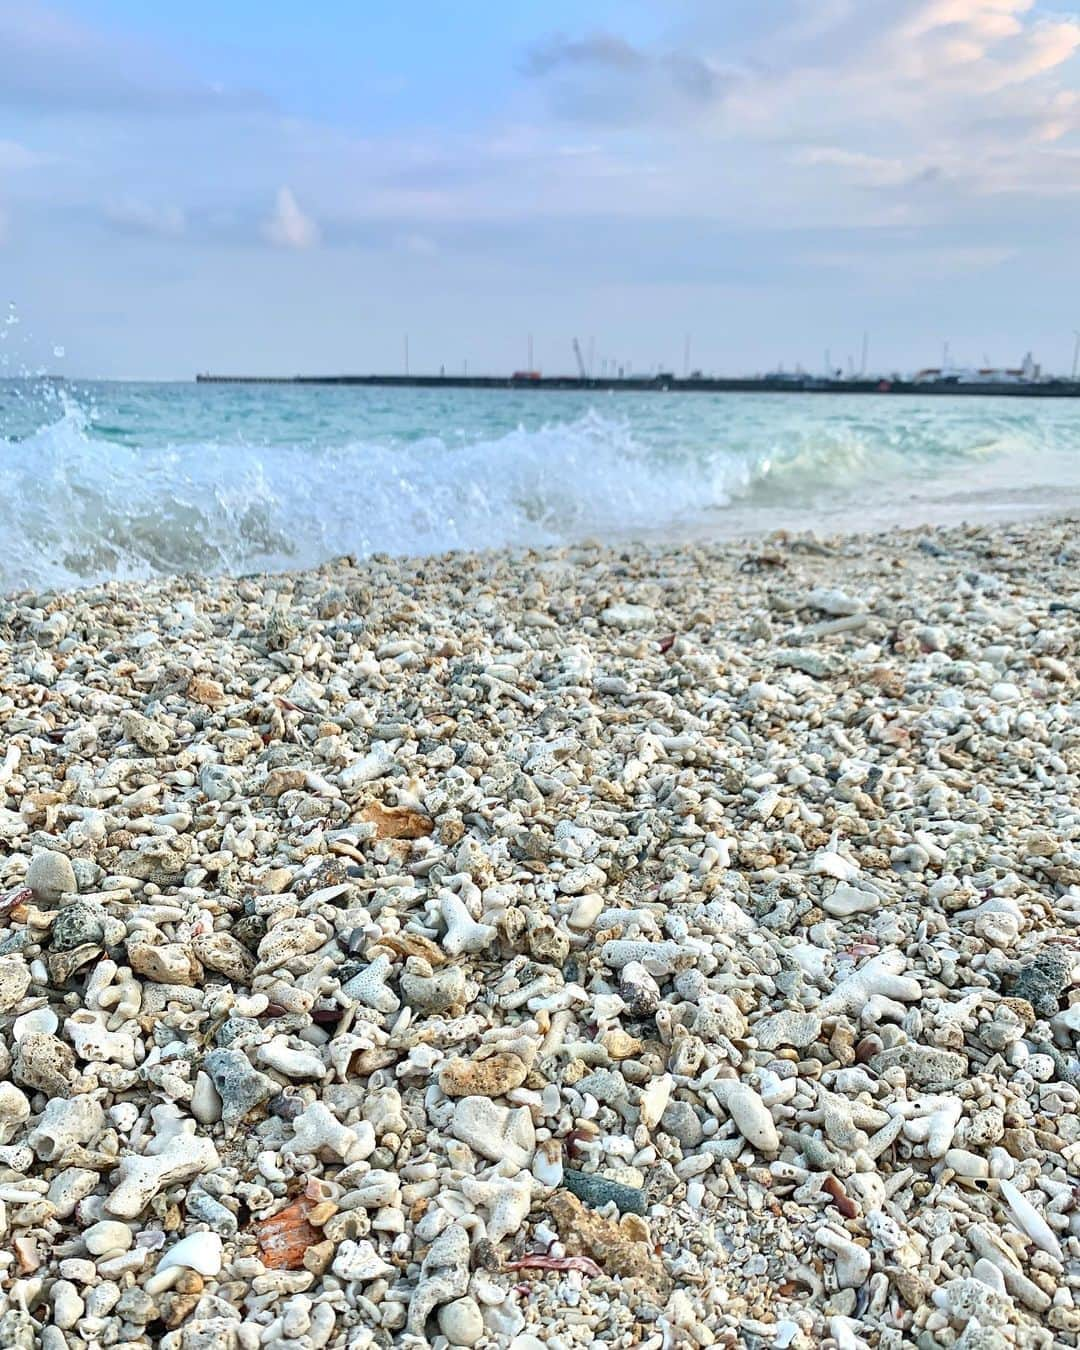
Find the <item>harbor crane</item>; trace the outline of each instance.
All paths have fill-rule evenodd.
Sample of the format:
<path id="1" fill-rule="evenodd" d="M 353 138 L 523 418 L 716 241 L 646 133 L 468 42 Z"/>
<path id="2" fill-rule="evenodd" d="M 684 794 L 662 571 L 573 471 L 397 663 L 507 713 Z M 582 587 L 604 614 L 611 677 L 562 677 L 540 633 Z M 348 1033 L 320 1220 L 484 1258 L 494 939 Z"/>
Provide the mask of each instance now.
<path id="1" fill-rule="evenodd" d="M 585 364 L 578 339 L 574 336 L 572 344 L 577 363 L 579 374 L 579 378 L 584 381 L 588 378 Z"/>

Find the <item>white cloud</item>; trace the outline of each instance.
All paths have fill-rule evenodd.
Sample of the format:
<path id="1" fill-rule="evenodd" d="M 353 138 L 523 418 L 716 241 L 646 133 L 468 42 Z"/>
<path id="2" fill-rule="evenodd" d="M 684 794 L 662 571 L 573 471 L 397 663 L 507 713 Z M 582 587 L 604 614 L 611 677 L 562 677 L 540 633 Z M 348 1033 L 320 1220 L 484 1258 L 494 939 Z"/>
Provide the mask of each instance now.
<path id="1" fill-rule="evenodd" d="M 898 158 L 890 158 L 834 146 L 818 146 L 795 151 L 794 162 L 812 166 L 821 166 L 840 169 L 846 172 L 852 180 L 862 182 L 870 186 L 897 186 L 912 179 L 913 166 Z"/>
<path id="2" fill-rule="evenodd" d="M 115 33 L 100 32 L 37 0 L 0 0 L 0 105 L 10 109 L 56 114 L 77 111 L 100 115 L 177 116 L 243 114 L 264 106 L 267 101 L 244 90 L 231 91 L 189 76 L 177 68 L 170 52 Z"/>
<path id="3" fill-rule="evenodd" d="M 52 162 L 53 156 L 37 153 L 16 142 L 9 140 L 0 140 L 0 171 L 13 171 L 32 168 Z"/>
<path id="4" fill-rule="evenodd" d="M 865 156 L 889 163 L 899 181 L 908 175 L 910 157 L 976 162 L 985 154 L 1015 154 L 1014 172 L 1023 181 L 1023 155 L 1029 145 L 1056 141 L 1080 129 L 1080 108 L 1065 67 L 1080 50 L 1080 18 L 1039 12 L 1028 0 L 787 0 L 757 40 L 741 31 L 724 7 L 702 4 L 697 22 L 676 49 L 668 42 L 631 47 L 610 33 L 575 41 L 562 37 L 537 45 L 524 69 L 546 90 L 556 115 L 598 128 L 616 121 L 636 127 L 642 136 L 669 138 L 677 158 L 691 142 L 729 148 L 744 142 L 830 145 L 852 154 L 847 165 L 837 155 L 830 168 L 865 182 L 872 168 Z M 881 186 L 891 186 L 892 170 L 881 170 Z"/>
<path id="5" fill-rule="evenodd" d="M 302 210 L 292 190 L 285 185 L 278 189 L 274 210 L 264 223 L 262 233 L 267 242 L 279 247 L 305 251 L 318 243 L 320 236 L 319 225 Z"/>
<path id="6" fill-rule="evenodd" d="M 437 243 L 427 235 L 417 232 L 411 232 L 396 237 L 395 243 L 403 252 L 419 257 L 428 257 L 436 255 L 439 251 Z"/>
<path id="7" fill-rule="evenodd" d="M 933 247 L 892 242 L 888 246 L 861 252 L 851 248 L 843 251 L 829 250 L 807 253 L 801 260 L 812 266 L 827 268 L 859 276 L 865 281 L 883 280 L 888 281 L 897 275 L 924 280 L 933 278 L 945 280 L 959 272 L 978 272 L 1001 267 L 1015 259 L 1015 250 L 1000 246 L 961 245 Z"/>
<path id="8" fill-rule="evenodd" d="M 120 230 L 138 234 L 153 235 L 169 238 L 181 237 L 186 231 L 186 216 L 178 206 L 170 204 L 159 206 L 134 198 L 126 198 L 107 205 L 105 212 L 106 219 Z"/>

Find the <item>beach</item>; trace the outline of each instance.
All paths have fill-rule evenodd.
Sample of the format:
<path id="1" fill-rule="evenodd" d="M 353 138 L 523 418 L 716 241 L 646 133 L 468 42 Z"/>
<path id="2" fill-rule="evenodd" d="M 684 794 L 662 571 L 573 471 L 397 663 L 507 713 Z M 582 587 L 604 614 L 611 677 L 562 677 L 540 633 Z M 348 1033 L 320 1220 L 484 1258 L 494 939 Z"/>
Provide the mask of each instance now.
<path id="1" fill-rule="evenodd" d="M 850 535 L 790 531 L 717 542 L 586 544 L 332 561 L 304 571 L 236 576 L 187 575 L 14 593 L 0 603 L 0 880 L 0 1246 L 6 1266 L 0 1344 L 26 1350 L 117 1344 L 179 1350 L 400 1346 L 579 1347 L 1039 1347 L 1080 1342 L 1080 695 L 1080 521 L 1063 517 Z"/>

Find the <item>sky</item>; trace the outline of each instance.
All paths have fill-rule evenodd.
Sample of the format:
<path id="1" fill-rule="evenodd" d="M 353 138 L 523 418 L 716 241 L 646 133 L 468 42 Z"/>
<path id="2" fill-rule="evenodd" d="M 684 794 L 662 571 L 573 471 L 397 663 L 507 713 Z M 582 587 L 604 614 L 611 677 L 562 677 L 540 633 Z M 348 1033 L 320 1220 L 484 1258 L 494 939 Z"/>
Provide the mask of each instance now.
<path id="1" fill-rule="evenodd" d="M 76 377 L 189 378 L 198 370 L 260 374 L 403 370 L 407 337 L 411 371 L 506 372 L 532 363 L 549 374 L 574 369 L 574 336 L 601 369 L 696 368 L 718 373 L 859 363 L 865 333 L 871 371 L 907 370 L 940 361 L 1016 363 L 1029 348 L 1049 369 L 1069 370 L 1080 312 L 1080 8 L 1025 0 L 543 0 L 544 4 L 430 0 L 418 6 L 266 0 L 71 0 L 58 4 L 0 0 L 0 304 L 14 307 L 0 325 L 0 372 L 44 368 Z"/>

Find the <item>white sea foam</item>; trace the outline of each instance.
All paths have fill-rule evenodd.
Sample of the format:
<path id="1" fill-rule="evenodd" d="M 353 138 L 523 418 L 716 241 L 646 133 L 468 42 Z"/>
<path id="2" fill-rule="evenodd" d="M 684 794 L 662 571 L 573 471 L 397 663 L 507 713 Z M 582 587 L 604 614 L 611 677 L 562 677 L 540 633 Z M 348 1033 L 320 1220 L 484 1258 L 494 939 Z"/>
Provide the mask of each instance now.
<path id="1" fill-rule="evenodd" d="M 1046 484 L 1051 504 L 1080 484 L 1080 448 L 1057 410 L 994 410 L 937 406 L 927 410 L 895 400 L 639 398 L 577 405 L 550 395 L 548 419 L 515 426 L 517 403 L 500 411 L 493 392 L 437 408 L 417 402 L 419 428 L 439 424 L 442 433 L 404 437 L 385 425 L 389 404 L 326 403 L 333 415 L 320 422 L 319 390 L 274 406 L 272 389 L 246 405 L 163 386 L 150 420 L 109 416 L 109 410 L 67 397 L 46 424 L 0 443 L 0 492 L 6 523 L 0 539 L 0 588 L 48 587 L 179 572 L 246 572 L 308 566 L 340 554 L 407 553 L 551 544 L 583 538 L 730 531 L 777 523 L 807 527 L 900 519 L 921 501 L 928 517 L 946 500 L 970 501 L 980 488 L 995 504 Z"/>

